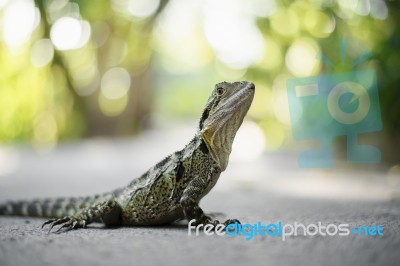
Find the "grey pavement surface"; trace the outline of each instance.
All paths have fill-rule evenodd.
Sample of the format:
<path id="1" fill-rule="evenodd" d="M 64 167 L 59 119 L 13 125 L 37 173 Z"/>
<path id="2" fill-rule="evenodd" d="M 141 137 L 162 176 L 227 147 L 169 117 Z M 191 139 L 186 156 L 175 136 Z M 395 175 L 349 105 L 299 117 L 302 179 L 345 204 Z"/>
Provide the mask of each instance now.
<path id="1" fill-rule="evenodd" d="M 247 242 L 244 236 L 208 236 L 204 234 L 188 236 L 188 229 L 184 221 L 169 226 L 159 227 L 106 228 L 99 224 L 91 224 L 88 229 L 49 234 L 40 228 L 45 219 L 31 218 L 0 217 L 0 265 L 203 265 L 207 263 L 220 265 L 400 265 L 400 202 L 398 196 L 398 175 L 387 171 L 390 167 L 360 167 L 355 170 L 340 164 L 332 169 L 318 170 L 298 169 L 296 165 L 296 153 L 264 153 L 251 161 L 233 160 L 215 188 L 200 202 L 203 209 L 221 220 L 228 218 L 238 218 L 243 223 L 290 223 L 315 224 L 320 222 L 324 225 L 346 223 L 351 228 L 362 226 L 380 226 L 384 227 L 383 236 L 368 236 L 351 234 L 347 236 L 290 236 L 284 242 L 280 237 L 256 236 Z M 183 146 L 193 132 L 181 130 L 164 135 L 150 132 L 138 138 L 114 141 L 101 139 L 62 145 L 50 153 L 38 153 L 26 147 L 0 147 L 0 202 L 10 199 L 26 199 L 42 197 L 87 195 L 104 192 L 124 185 L 167 154 Z"/>

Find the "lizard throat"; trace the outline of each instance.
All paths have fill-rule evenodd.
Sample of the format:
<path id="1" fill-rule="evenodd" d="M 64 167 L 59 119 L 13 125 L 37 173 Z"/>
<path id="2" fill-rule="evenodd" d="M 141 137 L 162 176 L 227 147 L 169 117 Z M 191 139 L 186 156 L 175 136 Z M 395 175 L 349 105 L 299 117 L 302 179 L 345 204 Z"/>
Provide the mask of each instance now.
<path id="1" fill-rule="evenodd" d="M 217 162 L 223 172 L 225 170 L 228 164 L 233 142 L 236 134 L 242 123 L 245 116 L 246 115 L 252 101 L 253 94 L 241 93 L 235 97 L 237 99 L 232 99 L 224 106 L 217 109 L 215 113 L 210 116 L 203 129 L 200 133 L 202 137 L 205 141 L 210 151 L 212 158 Z"/>

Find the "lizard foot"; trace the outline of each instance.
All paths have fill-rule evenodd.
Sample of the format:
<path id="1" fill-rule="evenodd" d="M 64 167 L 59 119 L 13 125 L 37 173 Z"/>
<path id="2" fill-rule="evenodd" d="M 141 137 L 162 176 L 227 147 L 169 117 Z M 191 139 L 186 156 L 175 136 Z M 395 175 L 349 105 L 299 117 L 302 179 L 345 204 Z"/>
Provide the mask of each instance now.
<path id="1" fill-rule="evenodd" d="M 231 224 L 237 224 L 235 223 L 240 224 L 242 223 L 238 220 L 236 219 L 235 219 L 230 219 L 226 220 L 223 224 L 225 225 L 225 228 Z M 228 228 L 229 231 L 231 231 L 231 229 L 233 230 L 232 228 Z"/>
<path id="2" fill-rule="evenodd" d="M 227 227 L 228 225 L 238 223 L 236 224 L 241 224 L 239 220 L 235 219 L 229 219 L 222 223 L 217 220 L 213 220 L 208 217 L 205 218 L 207 219 L 201 220 L 199 218 L 198 222 L 196 219 L 195 225 L 204 224 L 202 225 L 209 224 L 213 225 L 214 230 L 215 229 L 217 225 L 221 224 L 225 226 L 223 227 Z"/>
<path id="3" fill-rule="evenodd" d="M 58 232 L 62 229 L 65 228 L 70 229 L 81 228 L 85 228 L 86 226 L 86 220 L 84 219 L 73 216 L 67 216 L 62 218 L 52 219 L 46 222 L 42 225 L 42 229 L 43 228 L 47 225 L 51 226 L 48 232 L 50 233 L 54 226 L 58 225 L 62 225 L 54 232 Z"/>
<path id="4" fill-rule="evenodd" d="M 223 224 L 226 226 L 228 226 L 229 224 L 233 224 L 238 223 L 236 224 L 241 224 L 241 222 L 239 220 L 235 219 L 230 219 L 226 220 Z"/>
<path id="5" fill-rule="evenodd" d="M 119 224 L 115 217 L 119 218 L 119 212 L 120 210 L 115 200 L 108 200 L 103 202 L 102 202 L 85 209 L 74 215 L 70 216 L 66 216 L 62 218 L 53 219 L 46 222 L 42 225 L 42 228 L 47 225 L 51 226 L 49 232 L 57 225 L 61 225 L 56 232 L 58 232 L 65 227 L 67 230 L 71 229 L 80 228 L 84 228 L 96 219 L 102 219 L 106 221 L 106 224 Z"/>

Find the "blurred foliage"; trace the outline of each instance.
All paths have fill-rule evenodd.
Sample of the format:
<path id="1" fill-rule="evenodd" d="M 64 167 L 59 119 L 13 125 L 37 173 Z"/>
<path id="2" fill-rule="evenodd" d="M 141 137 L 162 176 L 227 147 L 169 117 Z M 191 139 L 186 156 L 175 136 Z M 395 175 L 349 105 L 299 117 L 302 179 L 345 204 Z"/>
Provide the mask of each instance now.
<path id="1" fill-rule="evenodd" d="M 396 144 L 400 139 L 400 92 L 398 88 L 400 63 L 399 2 L 378 0 L 302 0 L 296 1 L 276 0 L 173 0 L 169 1 L 151 0 L 108 0 L 94 1 L 42 0 L 0 0 L 0 142 L 28 140 L 40 146 L 52 147 L 61 139 L 66 139 L 102 135 L 117 136 L 133 134 L 159 120 L 175 118 L 196 117 L 201 111 L 214 83 L 224 80 L 230 81 L 246 79 L 256 82 L 257 93 L 249 115 L 264 132 L 267 148 L 276 150 L 291 139 L 286 87 L 286 79 L 294 77 L 302 77 L 350 70 L 356 59 L 367 50 L 371 50 L 374 56 L 358 67 L 377 69 L 385 139 Z M 340 64 L 339 43 L 343 38 L 348 42 L 347 57 L 344 63 Z M 321 53 L 335 63 L 334 67 L 327 66 L 315 57 Z"/>

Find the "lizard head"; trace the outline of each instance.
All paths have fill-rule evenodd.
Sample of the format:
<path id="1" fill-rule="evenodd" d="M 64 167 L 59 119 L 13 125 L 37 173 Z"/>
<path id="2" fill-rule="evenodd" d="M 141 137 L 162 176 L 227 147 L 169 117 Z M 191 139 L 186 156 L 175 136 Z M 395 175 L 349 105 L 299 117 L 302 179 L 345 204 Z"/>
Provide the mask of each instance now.
<path id="1" fill-rule="evenodd" d="M 231 151 L 232 144 L 237 131 L 241 125 L 254 97 L 255 85 L 251 82 L 244 81 L 242 82 L 236 82 L 232 83 L 224 82 L 216 84 L 211 96 L 208 101 L 205 109 L 200 120 L 199 131 L 207 146 L 213 158 L 219 165 L 222 171 L 226 169 Z"/>

